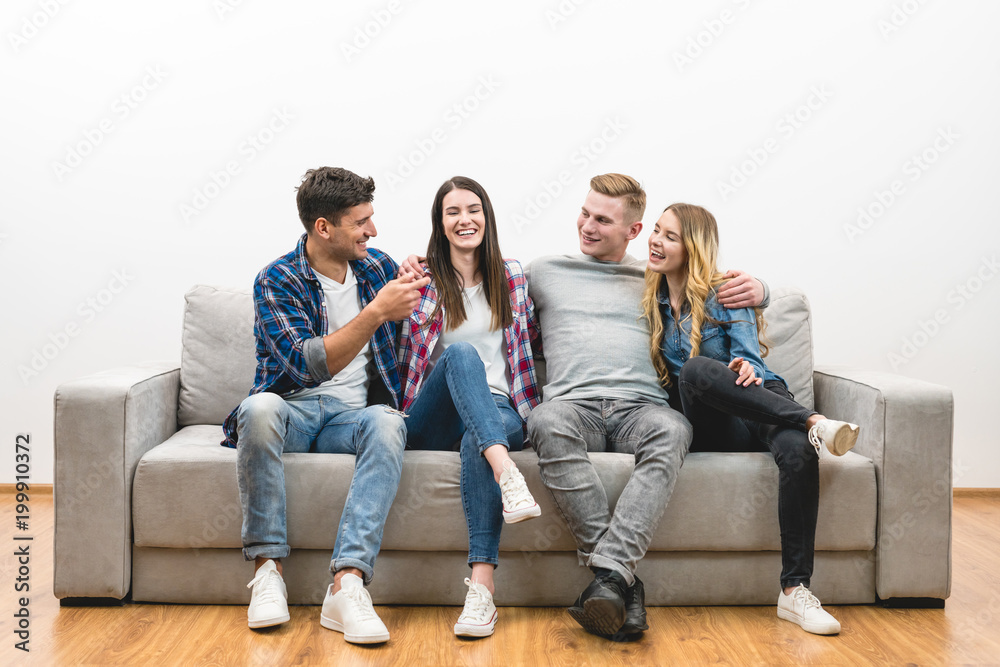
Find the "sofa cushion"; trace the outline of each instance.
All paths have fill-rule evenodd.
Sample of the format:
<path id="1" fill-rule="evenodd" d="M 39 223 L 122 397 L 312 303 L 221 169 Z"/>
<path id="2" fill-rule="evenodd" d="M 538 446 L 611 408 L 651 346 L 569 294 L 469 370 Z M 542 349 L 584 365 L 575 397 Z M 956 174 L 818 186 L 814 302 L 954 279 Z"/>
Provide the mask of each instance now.
<path id="1" fill-rule="evenodd" d="M 256 365 L 255 341 L 253 332 L 254 318 L 251 290 L 200 285 L 191 289 L 185 296 L 184 327 L 183 326 L 178 423 L 182 426 L 197 424 L 222 424 L 228 414 L 246 398 L 253 384 Z"/>
<path id="2" fill-rule="evenodd" d="M 810 308 L 805 294 L 796 288 L 780 287 L 772 290 L 770 305 L 764 312 L 767 327 L 765 333 L 771 344 L 770 352 L 764 360 L 769 369 L 782 376 L 788 384 L 791 392 L 798 403 L 811 410 L 814 405 L 812 377 L 813 371 L 813 349 Z"/>
<path id="3" fill-rule="evenodd" d="M 241 516 L 236 475 L 236 451 L 218 446 L 222 427 L 202 425 L 184 428 L 165 443 L 148 451 L 138 463 L 133 486 L 133 529 L 137 547 L 206 548 L 240 548 Z M 687 455 L 670 502 L 649 549 L 677 551 L 747 551 L 780 549 L 777 509 L 778 472 L 770 453 L 696 453 Z M 455 452 L 409 451 L 405 454 L 402 481 L 385 526 L 384 550 L 468 551 L 468 538 L 459 489 L 460 457 Z M 342 454 L 284 454 L 289 542 L 293 548 L 332 550 L 341 513 L 354 469 L 354 457 Z M 840 458 L 823 457 L 820 464 L 821 490 L 816 549 L 868 551 L 874 547 L 877 504 L 873 462 L 852 452 Z M 503 527 L 501 550 L 520 552 L 528 561 L 538 551 L 573 551 L 576 545 L 538 474 L 537 455 L 531 450 L 512 453 L 543 513 L 539 519 Z M 613 507 L 633 471 L 633 456 L 613 453 L 590 454 Z"/>

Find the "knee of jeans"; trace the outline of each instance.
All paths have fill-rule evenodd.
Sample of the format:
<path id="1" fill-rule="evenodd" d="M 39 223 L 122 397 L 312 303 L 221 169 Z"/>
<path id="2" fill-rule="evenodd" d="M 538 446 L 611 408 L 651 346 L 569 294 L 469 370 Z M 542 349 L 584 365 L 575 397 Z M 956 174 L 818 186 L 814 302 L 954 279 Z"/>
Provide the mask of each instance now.
<path id="1" fill-rule="evenodd" d="M 804 470 L 808 467 L 818 469 L 819 456 L 814 447 L 809 441 L 806 433 L 790 429 L 784 429 L 774 436 L 773 444 L 775 462 L 779 469 L 788 472 L 796 472 Z"/>
<path id="2" fill-rule="evenodd" d="M 464 364 L 474 362 L 482 363 L 476 348 L 469 342 L 462 341 L 451 344 L 442 354 L 442 360 L 448 359 L 450 363 L 456 363 Z"/>
<path id="3" fill-rule="evenodd" d="M 285 400 L 279 395 L 268 392 L 263 392 L 246 397 L 240 405 L 237 417 L 237 427 L 240 435 L 250 430 L 262 427 L 267 427 L 284 422 L 287 417 L 288 406 Z"/>
<path id="4" fill-rule="evenodd" d="M 689 359 L 684 363 L 678 375 L 679 381 L 698 386 L 699 378 L 703 382 L 725 366 L 721 361 L 707 357 L 697 356 Z"/>
<path id="5" fill-rule="evenodd" d="M 370 441 L 401 458 L 403 450 L 405 449 L 406 437 L 405 423 L 401 413 L 387 406 L 378 405 L 366 408 L 365 420 L 363 424 L 364 431 L 363 436 Z"/>

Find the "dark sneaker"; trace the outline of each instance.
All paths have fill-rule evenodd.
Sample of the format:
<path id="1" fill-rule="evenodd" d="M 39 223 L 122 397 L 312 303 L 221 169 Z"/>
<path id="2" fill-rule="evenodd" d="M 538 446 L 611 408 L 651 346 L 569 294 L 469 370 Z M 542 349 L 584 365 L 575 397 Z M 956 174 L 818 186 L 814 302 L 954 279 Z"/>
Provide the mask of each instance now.
<path id="1" fill-rule="evenodd" d="M 617 635 L 627 637 L 640 634 L 648 629 L 646 618 L 644 587 L 643 582 L 635 576 L 635 583 L 628 589 L 625 597 L 626 613 L 625 622 L 618 631 Z"/>
<path id="2" fill-rule="evenodd" d="M 583 592 L 574 605 L 568 609 L 569 614 L 589 633 L 610 637 L 619 631 L 626 619 L 626 596 L 628 588 L 624 577 L 615 571 L 608 574 L 599 574 Z"/>

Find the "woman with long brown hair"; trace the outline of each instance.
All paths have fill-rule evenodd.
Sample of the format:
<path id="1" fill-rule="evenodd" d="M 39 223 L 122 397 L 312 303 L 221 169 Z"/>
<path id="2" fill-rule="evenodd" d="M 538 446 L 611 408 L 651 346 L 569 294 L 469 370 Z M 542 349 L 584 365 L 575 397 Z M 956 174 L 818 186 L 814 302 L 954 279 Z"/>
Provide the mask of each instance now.
<path id="1" fill-rule="evenodd" d="M 423 270 L 432 280 L 423 290 L 420 304 L 402 325 L 399 355 L 407 428 L 407 446 L 412 449 L 453 450 L 457 442 L 461 456 L 461 491 L 469 533 L 471 577 L 464 580 L 468 588 L 465 606 L 454 628 L 456 635 L 478 637 L 491 635 L 498 616 L 492 599 L 494 593 L 493 572 L 498 563 L 500 534 L 503 522 L 512 523 L 539 516 L 540 511 L 507 451 L 523 449 L 524 419 L 539 400 L 530 343 L 537 330 L 523 270 L 518 262 L 501 258 L 494 212 L 488 195 L 477 181 L 457 175 L 440 186 L 432 207 L 432 230 Z"/>
<path id="2" fill-rule="evenodd" d="M 714 216 L 702 207 L 678 203 L 666 208 L 650 236 L 643 310 L 651 329 L 650 354 L 662 384 L 670 389 L 676 405 L 695 427 L 691 451 L 771 451 L 779 468 L 779 518 L 782 552 L 778 616 L 816 634 L 836 634 L 841 627 L 808 589 L 812 573 L 819 497 L 818 459 L 821 446 L 839 457 L 853 447 L 858 437 L 858 426 L 829 419 L 794 402 L 785 381 L 766 367 L 761 354 L 768 349 L 761 339 L 763 321 L 760 313 L 748 308 L 727 310 L 719 304 L 714 293 L 725 280 L 717 270 L 718 230 Z"/>

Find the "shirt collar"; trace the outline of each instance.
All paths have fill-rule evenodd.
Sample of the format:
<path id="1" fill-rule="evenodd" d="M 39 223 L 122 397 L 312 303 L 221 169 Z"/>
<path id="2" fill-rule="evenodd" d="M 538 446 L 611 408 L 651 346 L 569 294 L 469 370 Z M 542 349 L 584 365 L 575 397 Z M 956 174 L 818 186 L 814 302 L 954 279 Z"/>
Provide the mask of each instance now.
<path id="1" fill-rule="evenodd" d="M 313 269 L 308 261 L 306 253 L 306 242 L 309 234 L 304 233 L 300 238 L 295 251 L 293 261 L 299 273 L 307 279 L 318 284 L 319 281 Z M 358 283 L 367 282 L 368 278 L 367 271 L 367 264 L 365 260 L 350 260 L 348 263 Z"/>

